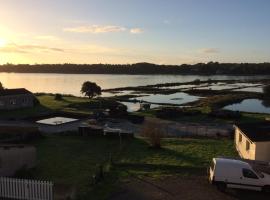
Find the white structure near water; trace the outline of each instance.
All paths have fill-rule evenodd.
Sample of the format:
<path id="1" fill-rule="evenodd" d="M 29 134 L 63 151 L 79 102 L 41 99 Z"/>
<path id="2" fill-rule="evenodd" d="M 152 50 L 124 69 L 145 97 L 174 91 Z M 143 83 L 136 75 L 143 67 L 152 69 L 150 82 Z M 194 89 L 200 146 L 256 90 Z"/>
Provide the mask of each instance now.
<path id="1" fill-rule="evenodd" d="M 54 118 L 50 118 L 37 121 L 37 123 L 48 125 L 54 125 L 52 126 L 60 125 L 72 122 L 78 121 L 78 119 L 71 118 L 61 117 L 52 117 Z"/>

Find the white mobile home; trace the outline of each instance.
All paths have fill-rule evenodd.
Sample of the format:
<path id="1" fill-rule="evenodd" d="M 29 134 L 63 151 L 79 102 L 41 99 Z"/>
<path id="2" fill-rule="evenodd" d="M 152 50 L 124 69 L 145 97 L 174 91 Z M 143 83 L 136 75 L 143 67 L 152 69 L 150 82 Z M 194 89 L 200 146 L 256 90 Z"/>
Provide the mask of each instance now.
<path id="1" fill-rule="evenodd" d="M 256 160 L 258 160 L 270 162 L 270 122 L 264 122 L 260 123 L 256 123 L 244 124 L 235 125 L 235 143 L 236 149 L 241 157 L 245 159 Z"/>

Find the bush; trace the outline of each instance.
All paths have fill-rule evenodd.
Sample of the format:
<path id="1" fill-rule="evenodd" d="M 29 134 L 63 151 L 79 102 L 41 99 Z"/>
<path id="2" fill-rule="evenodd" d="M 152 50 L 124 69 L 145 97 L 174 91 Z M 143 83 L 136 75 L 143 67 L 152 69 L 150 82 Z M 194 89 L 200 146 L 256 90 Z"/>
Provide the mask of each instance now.
<path id="1" fill-rule="evenodd" d="M 15 172 L 14 177 L 14 178 L 25 179 L 30 179 L 34 178 L 34 171 L 37 169 L 31 168 L 33 169 L 28 169 L 26 168 L 28 167 L 24 166 L 22 167 L 18 170 Z"/>
<path id="2" fill-rule="evenodd" d="M 60 94 L 55 94 L 55 95 L 54 99 L 58 101 L 62 100 L 63 98 L 64 97 Z"/>
<path id="3" fill-rule="evenodd" d="M 110 115 L 115 117 L 119 117 L 127 115 L 127 106 L 123 105 L 119 104 L 121 105 L 119 105 L 115 107 L 111 107 L 109 111 L 109 113 Z"/>
<path id="4" fill-rule="evenodd" d="M 270 96 L 270 85 L 267 85 L 263 87 L 263 92 L 264 100 L 263 104 L 267 107 L 269 107 L 270 103 L 269 104 L 270 100 L 269 102 Z"/>
<path id="5" fill-rule="evenodd" d="M 150 146 L 157 149 L 161 148 L 162 144 L 161 146 L 162 137 L 163 139 L 166 135 L 164 129 L 164 127 L 161 127 L 157 122 L 151 121 L 147 121 L 144 125 L 143 130 L 142 128 L 141 136 L 146 137 L 149 142 Z"/>
<path id="6" fill-rule="evenodd" d="M 200 79 L 196 79 L 192 82 L 196 85 L 197 85 L 201 83 L 201 80 Z"/>
<path id="7" fill-rule="evenodd" d="M 35 106 L 40 105 L 40 101 L 35 97 L 33 100 L 33 105 Z"/>

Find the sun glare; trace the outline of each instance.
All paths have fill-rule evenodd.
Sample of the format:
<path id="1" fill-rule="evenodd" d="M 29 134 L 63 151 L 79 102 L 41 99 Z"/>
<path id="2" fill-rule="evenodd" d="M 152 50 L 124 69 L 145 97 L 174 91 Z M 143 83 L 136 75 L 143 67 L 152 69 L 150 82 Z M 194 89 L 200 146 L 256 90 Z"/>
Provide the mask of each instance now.
<path id="1" fill-rule="evenodd" d="M 0 39 L 0 47 L 4 47 L 7 43 L 7 41 L 5 39 L 1 38 Z"/>

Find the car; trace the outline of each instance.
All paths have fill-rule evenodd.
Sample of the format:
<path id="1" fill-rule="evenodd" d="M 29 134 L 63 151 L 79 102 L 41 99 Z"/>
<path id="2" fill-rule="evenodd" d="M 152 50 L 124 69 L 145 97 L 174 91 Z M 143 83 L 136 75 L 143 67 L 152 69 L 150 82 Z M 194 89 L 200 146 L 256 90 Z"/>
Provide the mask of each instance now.
<path id="1" fill-rule="evenodd" d="M 250 190 L 270 192 L 270 173 L 266 173 L 269 171 L 270 167 L 269 163 L 265 162 L 259 162 L 246 160 L 226 158 L 213 158 L 210 166 L 208 170 L 208 178 L 210 183 L 216 185 L 219 189 L 224 190 L 227 188 L 246 189 Z"/>

